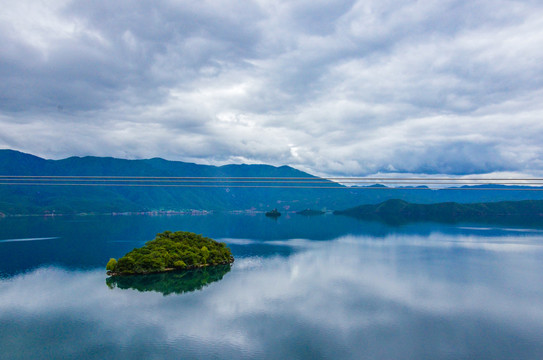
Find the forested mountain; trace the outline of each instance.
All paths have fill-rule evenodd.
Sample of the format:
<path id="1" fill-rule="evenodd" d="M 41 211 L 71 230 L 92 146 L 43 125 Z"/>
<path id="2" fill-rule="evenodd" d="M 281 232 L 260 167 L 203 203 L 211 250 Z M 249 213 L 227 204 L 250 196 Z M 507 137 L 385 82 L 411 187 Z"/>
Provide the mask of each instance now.
<path id="1" fill-rule="evenodd" d="M 295 206 L 299 203 L 315 205 L 320 203 L 321 192 L 310 189 L 303 191 L 299 189 L 237 188 L 240 184 L 233 182 L 214 184 L 221 187 L 186 187 L 164 186 L 136 187 L 130 186 L 67 186 L 5 185 L 6 181 L 0 181 L 5 184 L 0 186 L 0 212 L 7 214 L 18 214 L 51 212 L 62 213 L 79 213 L 84 212 L 105 213 L 110 212 L 203 209 L 209 210 L 260 209 Z M 212 166 L 166 160 L 157 158 L 142 160 L 131 160 L 95 157 L 72 157 L 60 160 L 47 160 L 31 155 L 9 150 L 0 150 L 0 176 L 16 175 L 21 176 L 120 176 L 143 177 L 310 177 L 313 176 L 287 166 L 276 167 L 267 165 L 240 165 Z M 330 204 L 334 194 L 324 194 Z M 187 185 L 202 185 L 195 181 Z M 165 183 L 156 182 L 152 185 L 160 185 Z M 130 185 L 139 184 L 136 180 Z M 90 182 L 95 185 L 99 182 Z"/>
<path id="2" fill-rule="evenodd" d="M 485 203 L 470 203 L 462 204 L 454 202 L 427 204 L 416 204 L 394 199 L 378 204 L 372 204 L 362 205 L 348 209 L 334 212 L 334 214 L 351 216 L 363 219 L 376 219 L 395 222 L 408 221 L 425 221 L 454 222 L 463 221 L 470 222 L 500 220 L 518 220 L 536 222 L 542 223 L 543 217 L 543 200 L 506 201 Z"/>
<path id="3" fill-rule="evenodd" d="M 129 186 L 97 186 L 99 182 L 89 182 L 94 186 L 56 186 L 7 184 L 6 176 L 98 176 L 169 177 L 279 177 L 320 179 L 312 175 L 287 166 L 276 167 L 267 165 L 235 165 L 217 166 L 201 165 L 157 158 L 142 160 L 131 160 L 97 157 L 72 157 L 60 160 L 48 160 L 12 150 L 0 150 L 0 182 L 0 213 L 10 214 L 77 213 L 108 213 L 113 212 L 202 209 L 209 210 L 269 210 L 275 208 L 280 210 L 327 209 L 343 209 L 361 204 L 377 204 L 389 199 L 402 199 L 409 202 L 430 203 L 453 201 L 461 203 L 532 199 L 543 199 L 543 191 L 514 191 L 510 186 L 507 191 L 479 190 L 474 187 L 469 191 L 457 190 L 430 190 L 426 188 L 400 190 L 383 187 L 348 188 L 322 179 L 318 186 L 328 186 L 333 188 L 310 188 L 306 189 L 286 188 L 238 188 L 240 184 L 233 181 L 221 183 L 219 187 L 186 187 L 164 186 L 137 187 Z M 285 183 L 281 184 L 258 183 L 250 185 L 294 185 Z M 202 184 L 195 181 L 188 185 Z M 157 182 L 152 185 L 165 184 Z"/>

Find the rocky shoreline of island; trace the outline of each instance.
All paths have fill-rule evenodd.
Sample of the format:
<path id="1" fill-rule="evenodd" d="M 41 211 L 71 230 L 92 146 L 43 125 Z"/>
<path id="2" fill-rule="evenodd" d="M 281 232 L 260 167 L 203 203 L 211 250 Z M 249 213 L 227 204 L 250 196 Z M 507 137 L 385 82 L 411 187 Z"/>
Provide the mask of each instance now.
<path id="1" fill-rule="evenodd" d="M 174 267 L 170 268 L 166 268 L 160 271 L 156 271 L 136 273 L 123 273 L 110 271 L 106 271 L 107 276 L 133 276 L 142 275 L 157 274 L 173 272 L 180 271 L 187 271 L 216 266 L 225 265 L 230 265 L 234 263 L 235 259 L 233 257 L 228 261 L 218 263 L 208 264 L 200 264 L 192 266 L 188 266 L 182 269 L 176 268 Z"/>

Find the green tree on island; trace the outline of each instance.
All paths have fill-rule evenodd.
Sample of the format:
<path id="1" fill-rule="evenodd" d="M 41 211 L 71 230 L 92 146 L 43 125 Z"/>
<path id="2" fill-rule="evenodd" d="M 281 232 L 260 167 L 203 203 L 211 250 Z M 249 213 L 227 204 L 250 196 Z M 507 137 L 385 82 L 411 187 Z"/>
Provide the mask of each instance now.
<path id="1" fill-rule="evenodd" d="M 106 266 L 106 270 L 110 271 L 114 271 L 116 266 L 117 266 L 117 262 L 116 259 L 112 258 L 111 257 Z"/>
<path id="2" fill-rule="evenodd" d="M 230 250 L 225 244 L 200 235 L 188 232 L 173 232 L 167 231 L 157 235 L 155 239 L 146 243 L 142 248 L 134 249 L 118 260 L 110 259 L 106 267 L 108 274 L 143 274 L 161 272 L 179 269 L 190 269 L 205 266 L 223 264 L 229 264 L 234 260 Z"/>

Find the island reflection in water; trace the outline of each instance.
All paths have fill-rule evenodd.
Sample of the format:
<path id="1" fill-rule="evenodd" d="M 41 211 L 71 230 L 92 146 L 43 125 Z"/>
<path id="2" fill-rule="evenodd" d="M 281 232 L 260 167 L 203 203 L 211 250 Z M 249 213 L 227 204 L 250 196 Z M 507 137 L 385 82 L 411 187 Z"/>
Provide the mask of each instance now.
<path id="1" fill-rule="evenodd" d="M 210 266 L 207 267 L 184 271 L 180 271 L 152 274 L 124 276 L 113 276 L 106 279 L 107 286 L 111 289 L 117 288 L 122 289 L 133 289 L 142 292 L 152 291 L 162 293 L 164 296 L 172 294 L 181 294 L 202 289 L 211 283 L 221 280 L 225 274 L 231 270 L 231 264 Z"/>
<path id="2" fill-rule="evenodd" d="M 358 236 L 347 236 L 326 242 L 297 239 L 273 241 L 273 245 L 294 248 L 293 255 L 239 258 L 226 277 L 210 286 L 178 296 L 162 296 L 157 292 L 113 291 L 104 286 L 104 270 L 68 271 L 53 267 L 22 274 L 0 282 L 0 347 L 5 358 L 70 358 L 91 359 L 159 358 L 280 359 L 308 359 L 323 358 L 346 359 L 512 359 L 540 359 L 543 352 L 543 261 L 543 240 L 538 233 L 504 236 L 449 235 L 437 233 L 426 236 L 392 235 L 381 238 Z"/>

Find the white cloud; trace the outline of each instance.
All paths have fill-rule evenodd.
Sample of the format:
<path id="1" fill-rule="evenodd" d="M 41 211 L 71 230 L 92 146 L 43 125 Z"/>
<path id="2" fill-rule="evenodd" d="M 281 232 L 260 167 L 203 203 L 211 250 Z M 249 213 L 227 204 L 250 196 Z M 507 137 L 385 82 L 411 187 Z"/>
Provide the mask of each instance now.
<path id="1" fill-rule="evenodd" d="M 5 11 L 0 19 L 0 37 L 6 54 L 0 62 L 0 125 L 2 129 L 0 145 L 53 158 L 75 155 L 102 155 L 138 158 L 159 156 L 171 159 L 220 164 L 231 161 L 261 162 L 291 165 L 314 173 L 359 175 L 391 171 L 462 174 L 504 171 L 533 173 L 543 170 L 541 137 L 543 108 L 540 101 L 543 85 L 543 5 L 534 1 L 410 1 L 403 3 L 384 1 L 305 2 L 259 1 L 234 5 L 230 2 L 200 2 L 196 4 L 164 1 L 152 3 L 63 1 L 46 6 L 24 1 L 2 5 Z"/>

